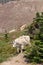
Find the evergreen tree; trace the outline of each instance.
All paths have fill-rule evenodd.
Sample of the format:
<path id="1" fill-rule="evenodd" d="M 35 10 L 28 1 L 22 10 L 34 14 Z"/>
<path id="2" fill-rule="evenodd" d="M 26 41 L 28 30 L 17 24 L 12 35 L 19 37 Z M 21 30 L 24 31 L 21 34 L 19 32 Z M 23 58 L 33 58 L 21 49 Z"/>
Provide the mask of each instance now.
<path id="1" fill-rule="evenodd" d="M 38 35 L 38 39 L 36 36 L 35 39 L 34 41 L 35 41 L 32 47 L 32 49 L 29 55 L 27 53 L 27 57 L 30 61 L 34 62 L 32 61 L 37 62 L 43 62 L 43 13 L 39 14 L 38 12 L 35 19 L 34 17 L 35 21 L 34 19 L 34 26 L 32 27 L 35 27 L 35 31 L 34 29 L 35 33 L 34 34 L 35 36 Z M 37 34 L 36 29 L 39 30 L 40 30 Z M 31 30 L 32 32 L 34 31 L 32 30 Z M 30 29 L 31 29 L 31 28 L 30 27 Z"/>

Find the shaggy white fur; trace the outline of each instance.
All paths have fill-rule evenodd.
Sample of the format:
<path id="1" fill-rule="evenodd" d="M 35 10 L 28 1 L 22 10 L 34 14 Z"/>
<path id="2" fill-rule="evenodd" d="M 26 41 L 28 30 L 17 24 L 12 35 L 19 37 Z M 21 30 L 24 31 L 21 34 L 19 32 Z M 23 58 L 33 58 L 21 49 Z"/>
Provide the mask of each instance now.
<path id="1" fill-rule="evenodd" d="M 16 47 L 18 45 L 23 45 L 23 46 L 28 44 L 31 45 L 30 41 L 30 37 L 25 35 L 24 35 L 22 36 L 21 36 L 13 41 L 13 47 Z"/>

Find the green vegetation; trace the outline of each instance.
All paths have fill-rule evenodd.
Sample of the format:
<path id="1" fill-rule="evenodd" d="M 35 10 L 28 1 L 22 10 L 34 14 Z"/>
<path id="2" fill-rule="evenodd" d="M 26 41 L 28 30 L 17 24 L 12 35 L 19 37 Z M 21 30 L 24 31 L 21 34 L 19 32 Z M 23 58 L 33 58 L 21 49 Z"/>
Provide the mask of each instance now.
<path id="1" fill-rule="evenodd" d="M 30 37 L 33 42 L 32 43 L 32 47 L 30 49 L 31 50 L 29 54 L 29 51 L 27 53 L 27 49 L 29 50 L 29 48 L 27 48 L 26 50 L 27 54 L 26 53 L 26 58 L 28 58 L 30 62 L 38 62 L 36 63 L 40 62 L 39 63 L 43 62 L 43 11 L 41 14 L 37 12 L 36 14 L 36 18 L 33 19 L 33 23 L 28 27 L 27 28 L 27 32 L 30 36 Z"/>
<path id="2" fill-rule="evenodd" d="M 5 39 L 5 38 L 4 34 L 2 38 L 0 38 L 0 63 L 7 60 L 7 58 L 11 57 L 15 55 L 16 55 L 16 48 L 13 48 L 12 44 L 10 44 L 11 39 L 9 38 Z M 8 41 L 8 39 L 9 39 L 9 40 Z"/>
<path id="3" fill-rule="evenodd" d="M 11 42 L 16 38 L 24 34 L 24 31 L 20 32 L 22 31 L 13 32 L 9 34 L 10 33 L 7 33 L 6 29 L 5 32 L 6 33 L 0 34 L 0 63 L 7 60 L 8 58 L 16 55 L 17 54 L 16 50 L 17 52 L 16 48 L 13 48 L 12 44 L 9 42 Z"/>

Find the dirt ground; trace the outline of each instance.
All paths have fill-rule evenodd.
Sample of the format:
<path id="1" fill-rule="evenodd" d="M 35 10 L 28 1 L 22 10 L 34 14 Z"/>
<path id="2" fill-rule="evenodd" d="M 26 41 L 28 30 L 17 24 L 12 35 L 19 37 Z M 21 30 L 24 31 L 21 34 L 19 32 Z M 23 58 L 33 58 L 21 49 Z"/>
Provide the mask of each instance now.
<path id="1" fill-rule="evenodd" d="M 21 52 L 20 54 L 16 56 L 9 59 L 9 60 L 2 63 L 0 65 L 37 65 L 35 64 L 25 62 L 25 59 L 23 54 Z M 39 65 L 41 64 L 36 64 Z"/>

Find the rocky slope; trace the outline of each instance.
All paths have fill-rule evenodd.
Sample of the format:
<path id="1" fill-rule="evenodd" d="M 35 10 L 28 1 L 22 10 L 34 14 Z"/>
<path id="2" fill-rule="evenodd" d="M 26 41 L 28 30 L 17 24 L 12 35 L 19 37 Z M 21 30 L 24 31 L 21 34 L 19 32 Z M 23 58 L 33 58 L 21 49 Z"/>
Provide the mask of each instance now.
<path id="1" fill-rule="evenodd" d="M 17 28 L 17 29 L 24 24 L 30 24 L 35 15 L 35 14 L 37 11 L 42 12 L 43 10 L 43 0 L 37 0 L 39 1 L 35 0 L 13 0 L 15 1 L 10 1 L 6 3 L 2 4 L 1 2 L 0 5 L 0 31 L 1 33 L 2 29 L 12 30 L 13 29 Z"/>

